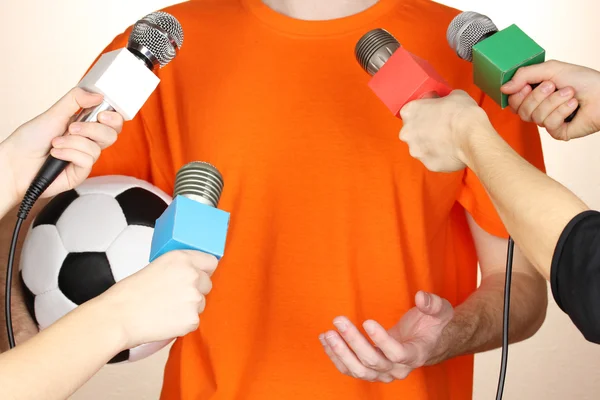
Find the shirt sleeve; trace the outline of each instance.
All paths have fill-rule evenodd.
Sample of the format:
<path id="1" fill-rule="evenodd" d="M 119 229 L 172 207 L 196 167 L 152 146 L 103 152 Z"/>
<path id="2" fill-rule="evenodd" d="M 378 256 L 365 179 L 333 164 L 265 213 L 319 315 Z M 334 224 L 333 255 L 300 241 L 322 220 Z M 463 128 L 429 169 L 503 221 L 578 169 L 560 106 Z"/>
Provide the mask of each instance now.
<path id="1" fill-rule="evenodd" d="M 555 300 L 559 307 L 566 313 L 588 341 L 600 344 L 600 213 L 596 211 L 585 211 L 572 219 L 562 232 L 554 253 L 551 268 L 551 289 Z"/>
<path id="2" fill-rule="evenodd" d="M 535 124 L 523 122 L 519 116 L 507 109 L 502 109 L 490 98 L 482 93 L 479 104 L 486 112 L 493 126 L 503 139 L 519 154 L 530 163 L 543 172 L 545 172 L 540 136 L 538 128 Z M 508 238 L 508 234 L 485 189 L 473 171 L 467 169 L 463 178 L 463 183 L 458 198 L 459 203 L 467 210 L 482 229 L 495 236 Z"/>
<path id="3" fill-rule="evenodd" d="M 150 149 L 147 135 L 149 134 L 144 121 L 142 110 L 130 121 L 126 121 L 120 134 L 116 142 L 108 148 L 103 150 L 100 157 L 93 167 L 90 177 L 108 175 L 122 175 L 129 176 L 144 180 L 152 183 L 150 157 Z M 130 27 L 123 33 L 115 38 L 104 50 L 94 62 L 95 64 L 102 54 L 127 46 L 128 37 L 132 27 Z"/>

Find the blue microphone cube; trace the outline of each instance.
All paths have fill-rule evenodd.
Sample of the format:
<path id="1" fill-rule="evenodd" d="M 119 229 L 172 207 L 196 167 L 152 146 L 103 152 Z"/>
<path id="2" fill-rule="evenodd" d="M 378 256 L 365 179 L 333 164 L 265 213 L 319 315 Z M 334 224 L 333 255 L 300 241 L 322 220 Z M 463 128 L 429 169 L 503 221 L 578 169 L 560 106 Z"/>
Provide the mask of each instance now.
<path id="1" fill-rule="evenodd" d="M 224 252 L 230 214 L 217 208 L 209 206 L 182 196 L 177 196 L 159 218 L 157 219 L 151 245 L 150 262 L 171 250 L 194 250 L 203 252 L 214 256 L 220 260 Z"/>

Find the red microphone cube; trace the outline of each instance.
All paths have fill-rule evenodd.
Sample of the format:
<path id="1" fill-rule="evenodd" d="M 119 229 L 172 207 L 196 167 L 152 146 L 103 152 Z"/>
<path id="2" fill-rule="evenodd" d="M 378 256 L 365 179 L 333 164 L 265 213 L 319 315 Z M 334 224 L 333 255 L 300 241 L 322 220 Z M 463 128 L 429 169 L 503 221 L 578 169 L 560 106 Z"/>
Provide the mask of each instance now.
<path id="1" fill-rule="evenodd" d="M 399 117 L 400 110 L 406 103 L 420 98 L 428 93 L 434 92 L 440 97 L 448 95 L 452 90 L 450 86 L 428 62 L 400 47 L 391 56 L 388 60 L 370 80 L 369 86 L 395 116 Z"/>

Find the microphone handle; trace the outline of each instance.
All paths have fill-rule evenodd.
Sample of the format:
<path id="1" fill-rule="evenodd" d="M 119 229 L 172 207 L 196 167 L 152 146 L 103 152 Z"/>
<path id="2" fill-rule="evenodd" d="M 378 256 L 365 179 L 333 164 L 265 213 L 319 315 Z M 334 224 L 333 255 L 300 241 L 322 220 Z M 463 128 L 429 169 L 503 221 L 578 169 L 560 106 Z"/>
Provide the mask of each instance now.
<path id="1" fill-rule="evenodd" d="M 42 192 L 48 188 L 52 183 L 68 165 L 69 162 L 57 159 L 50 155 L 42 166 L 33 182 L 37 182 L 38 189 Z M 78 114 L 75 115 L 71 123 L 76 122 L 98 122 L 98 114 L 104 111 L 114 111 L 114 109 L 108 102 L 104 101 L 102 103 L 94 107 L 81 110 Z"/>
<path id="2" fill-rule="evenodd" d="M 572 121 L 575 117 L 580 107 L 579 104 L 575 111 L 574 110 L 572 114 L 567 117 L 564 121 L 566 123 L 568 123 Z M 533 90 L 539 86 L 540 84 L 541 83 L 531 84 L 532 90 Z"/>

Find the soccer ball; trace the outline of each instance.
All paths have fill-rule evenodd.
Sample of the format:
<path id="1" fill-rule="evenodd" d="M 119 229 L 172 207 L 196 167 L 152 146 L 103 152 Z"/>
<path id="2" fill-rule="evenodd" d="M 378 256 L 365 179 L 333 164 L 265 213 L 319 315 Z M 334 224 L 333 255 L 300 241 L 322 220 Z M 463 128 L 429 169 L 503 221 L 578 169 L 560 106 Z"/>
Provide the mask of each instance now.
<path id="1" fill-rule="evenodd" d="M 102 176 L 88 179 L 77 188 L 60 194 L 50 201 L 33 221 L 25 239 L 20 261 L 20 275 L 28 309 L 40 329 L 45 329 L 79 305 L 101 294 L 116 283 L 140 270 L 148 264 L 155 221 L 159 218 L 171 201 L 171 197 L 149 183 L 127 176 Z M 108 363 L 132 362 L 145 358 L 167 345 L 169 341 L 143 345 L 121 352 Z"/>

